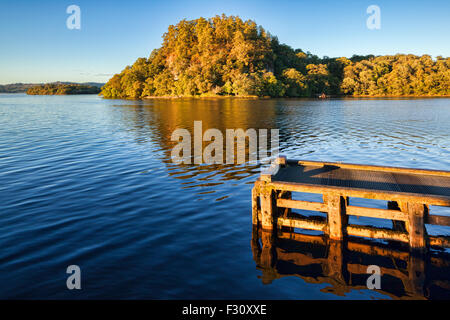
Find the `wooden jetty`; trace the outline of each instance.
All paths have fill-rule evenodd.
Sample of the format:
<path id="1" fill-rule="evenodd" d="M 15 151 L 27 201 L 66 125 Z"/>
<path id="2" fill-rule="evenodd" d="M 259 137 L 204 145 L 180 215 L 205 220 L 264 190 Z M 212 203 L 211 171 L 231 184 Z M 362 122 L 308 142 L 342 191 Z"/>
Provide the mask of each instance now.
<path id="1" fill-rule="evenodd" d="M 443 171 L 390 167 L 311 161 L 288 160 L 283 156 L 277 158 L 267 172 L 260 175 L 252 191 L 252 225 L 260 225 L 264 230 L 274 231 L 286 228 L 291 231 L 295 228 L 321 231 L 333 240 L 342 240 L 348 236 L 353 236 L 397 241 L 409 243 L 411 249 L 423 251 L 431 246 L 450 247 L 450 237 L 427 235 L 425 224 L 450 226 L 450 216 L 431 215 L 432 206 L 443 206 L 450 207 L 450 171 Z M 392 220 L 393 229 L 369 226 L 362 226 L 348 223 L 348 216 L 359 216 Z M 351 206 L 352 198 L 374 199 L 387 201 L 387 209 Z M 294 200 L 292 197 L 293 192 L 318 194 L 322 195 L 322 202 Z M 327 217 L 317 216 L 308 217 L 294 212 L 290 209 L 325 212 Z"/>

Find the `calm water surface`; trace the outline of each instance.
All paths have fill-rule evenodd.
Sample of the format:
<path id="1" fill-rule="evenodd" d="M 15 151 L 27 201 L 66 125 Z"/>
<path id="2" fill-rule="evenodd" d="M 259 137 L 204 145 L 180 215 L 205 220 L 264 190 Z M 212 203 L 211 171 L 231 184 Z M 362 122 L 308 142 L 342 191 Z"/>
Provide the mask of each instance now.
<path id="1" fill-rule="evenodd" d="M 329 290 L 332 280 L 323 277 L 323 271 L 294 269 L 280 262 L 278 272 L 293 275 L 269 280 L 260 265 L 252 237 L 250 189 L 261 169 L 255 165 L 176 165 L 170 162 L 171 134 L 175 128 L 192 129 L 194 120 L 202 120 L 204 129 L 217 128 L 225 132 L 225 128 L 279 128 L 281 152 L 292 158 L 450 170 L 450 99 L 378 100 L 226 100 L 138 101 L 105 100 L 95 96 L 30 96 L 14 94 L 0 97 L 0 298 L 204 298 L 361 299 L 407 297 L 407 292 L 391 295 L 358 287 L 340 292 Z M 445 278 L 450 264 L 445 252 L 436 252 L 441 267 L 430 266 L 424 296 L 434 298 L 449 298 L 450 285 L 447 289 L 431 284 L 435 273 Z M 82 290 L 66 290 L 66 267 L 72 264 L 80 265 L 82 272 Z M 297 255 L 315 256 L 312 248 L 283 246 Z M 429 233 L 449 233 L 445 227 L 428 228 Z"/>

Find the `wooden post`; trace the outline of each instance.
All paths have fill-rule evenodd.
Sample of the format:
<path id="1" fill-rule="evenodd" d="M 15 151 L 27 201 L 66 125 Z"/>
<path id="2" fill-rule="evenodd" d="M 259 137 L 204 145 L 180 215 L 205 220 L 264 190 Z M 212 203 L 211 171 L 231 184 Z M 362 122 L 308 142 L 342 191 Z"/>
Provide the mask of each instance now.
<path id="1" fill-rule="evenodd" d="M 281 155 L 276 159 L 276 163 L 281 166 L 285 166 L 287 162 L 287 160 L 286 156 L 282 155 Z"/>
<path id="2" fill-rule="evenodd" d="M 426 208 L 423 204 L 417 203 L 411 203 L 411 202 L 407 204 L 408 215 L 409 217 L 408 225 L 410 246 L 412 250 L 420 250 L 422 251 L 426 249 L 426 231 L 424 221 L 424 219 Z"/>
<path id="3" fill-rule="evenodd" d="M 327 203 L 328 209 L 328 223 L 329 235 L 330 239 L 335 240 L 342 240 L 344 237 L 344 230 L 346 229 L 347 221 L 345 211 L 346 204 L 346 200 L 338 194 L 328 194 L 324 196 L 324 203 Z"/>
<path id="4" fill-rule="evenodd" d="M 262 228 L 265 230 L 273 230 L 274 228 L 274 208 L 273 193 L 274 193 L 272 189 L 268 188 L 266 184 L 264 184 L 261 191 L 260 200 L 261 204 L 262 224 Z"/>
<path id="5" fill-rule="evenodd" d="M 254 225 L 258 225 L 259 221 L 258 220 L 258 199 L 259 193 L 258 182 L 255 182 L 255 186 L 252 189 L 252 224 Z"/>

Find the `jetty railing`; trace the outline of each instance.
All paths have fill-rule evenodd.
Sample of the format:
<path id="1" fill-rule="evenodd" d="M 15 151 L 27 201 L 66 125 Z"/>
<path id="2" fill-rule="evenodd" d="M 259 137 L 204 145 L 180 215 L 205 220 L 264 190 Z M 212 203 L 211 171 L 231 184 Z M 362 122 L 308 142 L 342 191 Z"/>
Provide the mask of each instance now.
<path id="1" fill-rule="evenodd" d="M 450 247 L 450 236 L 427 236 L 426 224 L 450 226 L 450 216 L 436 215 L 430 214 L 430 206 L 450 206 L 450 171 L 443 171 L 324 162 L 289 160 L 282 156 L 277 158 L 267 172 L 260 175 L 252 191 L 252 221 L 254 225 L 260 225 L 264 229 L 273 231 L 282 228 L 295 228 L 321 231 L 333 240 L 341 240 L 348 236 L 352 236 L 399 241 L 408 243 L 412 249 L 423 250 L 430 246 Z M 393 229 L 348 224 L 349 215 L 393 220 Z M 353 197 L 357 198 L 387 200 L 387 209 L 371 208 L 351 205 L 349 200 Z M 293 200 L 292 192 L 322 194 L 322 202 Z M 317 216 L 309 217 L 296 213 L 292 213 L 292 209 L 315 211 L 326 213 L 326 217 Z"/>

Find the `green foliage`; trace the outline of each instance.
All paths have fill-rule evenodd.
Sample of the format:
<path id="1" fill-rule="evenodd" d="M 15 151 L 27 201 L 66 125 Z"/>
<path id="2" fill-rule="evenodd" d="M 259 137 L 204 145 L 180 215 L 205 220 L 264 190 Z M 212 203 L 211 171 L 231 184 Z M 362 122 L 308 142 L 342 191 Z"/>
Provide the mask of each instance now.
<path id="1" fill-rule="evenodd" d="M 33 86 L 29 88 L 26 92 L 29 95 L 61 95 L 82 94 L 96 94 L 100 93 L 100 88 L 97 86 L 74 84 L 50 83 L 52 84 L 45 84 Z"/>
<path id="2" fill-rule="evenodd" d="M 361 60 L 355 63 L 348 65 L 344 68 L 344 77 L 341 85 L 341 89 L 344 94 L 355 95 L 379 96 L 388 95 L 396 96 L 411 95 L 450 95 L 450 58 L 439 58 L 434 62 L 429 55 L 418 56 L 412 55 L 400 55 L 373 57 L 367 60 Z"/>
<path id="3" fill-rule="evenodd" d="M 401 55 L 376 57 L 372 55 L 335 58 L 317 56 L 299 49 L 294 50 L 287 45 L 279 43 L 277 38 L 272 36 L 252 20 L 244 21 L 238 17 L 221 15 L 209 19 L 183 20 L 176 25 L 171 25 L 163 36 L 162 47 L 153 51 L 148 59 L 140 57 L 132 66 L 128 66 L 119 74 L 114 75 L 102 89 L 103 96 L 107 98 L 127 98 L 138 99 L 151 96 L 208 96 L 223 95 L 242 96 L 299 97 L 316 96 L 324 93 L 330 95 L 449 95 L 449 59 L 440 57 L 435 62 L 428 56 Z"/>

